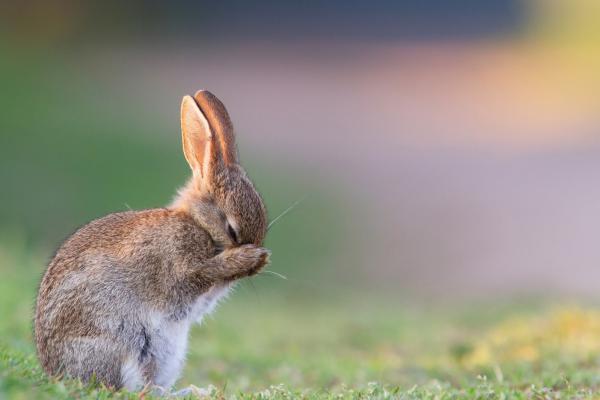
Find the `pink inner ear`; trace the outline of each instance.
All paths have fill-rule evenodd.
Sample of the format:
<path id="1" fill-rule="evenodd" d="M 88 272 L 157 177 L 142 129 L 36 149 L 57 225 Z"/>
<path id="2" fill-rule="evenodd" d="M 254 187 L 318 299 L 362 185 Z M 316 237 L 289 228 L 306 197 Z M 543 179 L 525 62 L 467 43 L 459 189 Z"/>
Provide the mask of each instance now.
<path id="1" fill-rule="evenodd" d="M 196 138 L 191 140 L 191 146 L 194 157 L 194 162 L 202 177 L 205 177 L 206 172 L 205 169 L 204 161 L 206 157 L 206 152 L 207 140 L 203 138 Z"/>
<path id="2" fill-rule="evenodd" d="M 181 122 L 183 149 L 185 157 L 192 170 L 200 172 L 201 176 L 205 176 L 205 163 L 208 156 L 207 151 L 207 147 L 212 137 L 212 133 L 207 120 L 195 102 L 190 96 L 186 96 L 182 102 L 181 113 Z"/>

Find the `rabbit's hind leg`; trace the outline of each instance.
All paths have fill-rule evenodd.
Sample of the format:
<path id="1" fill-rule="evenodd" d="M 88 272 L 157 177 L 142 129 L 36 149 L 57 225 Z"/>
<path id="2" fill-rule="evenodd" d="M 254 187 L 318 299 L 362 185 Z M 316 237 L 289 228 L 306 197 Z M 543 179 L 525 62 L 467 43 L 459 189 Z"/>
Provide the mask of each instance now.
<path id="1" fill-rule="evenodd" d="M 135 381 L 137 377 L 133 370 L 124 368 L 126 363 L 123 362 L 124 358 L 124 354 L 114 342 L 101 337 L 79 337 L 68 340 L 63 347 L 64 351 L 62 356 L 64 371 L 68 376 L 79 378 L 85 382 L 94 381 L 115 389 L 118 389 Z M 141 383 L 143 386 L 143 379 L 140 379 Z M 127 377 L 127 382 L 123 379 Z"/>

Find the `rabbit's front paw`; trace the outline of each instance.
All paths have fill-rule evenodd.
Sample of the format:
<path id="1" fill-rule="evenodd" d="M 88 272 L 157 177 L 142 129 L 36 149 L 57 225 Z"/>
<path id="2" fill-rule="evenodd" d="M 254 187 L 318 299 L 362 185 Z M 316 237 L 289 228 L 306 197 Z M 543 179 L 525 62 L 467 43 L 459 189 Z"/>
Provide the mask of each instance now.
<path id="1" fill-rule="evenodd" d="M 225 250 L 223 254 L 227 264 L 232 270 L 232 278 L 235 279 L 253 275 L 257 273 L 269 262 L 270 252 L 268 249 L 249 244 Z"/>

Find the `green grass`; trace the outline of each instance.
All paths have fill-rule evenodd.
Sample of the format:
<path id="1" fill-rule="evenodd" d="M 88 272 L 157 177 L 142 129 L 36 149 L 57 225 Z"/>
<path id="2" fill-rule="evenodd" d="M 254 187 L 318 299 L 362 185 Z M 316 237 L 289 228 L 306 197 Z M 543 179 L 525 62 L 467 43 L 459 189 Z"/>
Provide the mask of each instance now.
<path id="1" fill-rule="evenodd" d="M 557 308 L 539 305 L 482 305 L 465 309 L 413 306 L 392 297 L 386 298 L 370 293 L 353 294 L 313 289 L 303 298 L 292 288 L 265 292 L 245 281 L 217 313 L 192 331 L 188 361 L 179 388 L 192 384 L 201 387 L 212 387 L 212 397 L 263 399 L 311 398 L 486 399 L 592 399 L 600 388 L 600 312 L 576 306 Z M 122 392 L 112 393 L 98 385 L 85 385 L 73 380 L 58 380 L 45 377 L 36 361 L 31 334 L 32 305 L 44 257 L 13 238 L 3 238 L 0 242 L 0 313 L 0 399 L 61 398 L 99 399 L 104 398 L 138 398 L 139 394 Z M 277 279 L 265 276 L 253 279 Z"/>

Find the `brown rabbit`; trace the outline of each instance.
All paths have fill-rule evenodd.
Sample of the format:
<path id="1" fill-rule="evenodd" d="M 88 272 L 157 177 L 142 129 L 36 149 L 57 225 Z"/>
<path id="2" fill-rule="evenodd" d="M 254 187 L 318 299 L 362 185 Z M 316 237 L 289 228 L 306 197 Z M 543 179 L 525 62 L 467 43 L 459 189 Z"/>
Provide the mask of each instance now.
<path id="1" fill-rule="evenodd" d="M 183 152 L 194 174 L 169 207 L 156 209 L 115 213 L 93 221 L 80 229 L 64 242 L 47 268 L 39 289 L 35 317 L 35 333 L 38 356 L 45 371 L 52 376 L 71 376 L 87 381 L 93 378 L 113 388 L 139 389 L 147 384 L 170 388 L 178 378 L 184 362 L 190 325 L 211 311 L 237 279 L 256 274 L 268 261 L 269 251 L 261 247 L 267 228 L 266 211 L 261 198 L 238 161 L 232 124 L 224 105 L 208 91 L 198 91 L 194 97 L 184 96 L 181 107 Z"/>

